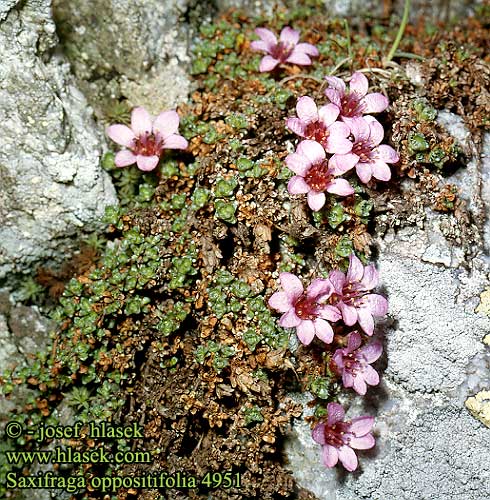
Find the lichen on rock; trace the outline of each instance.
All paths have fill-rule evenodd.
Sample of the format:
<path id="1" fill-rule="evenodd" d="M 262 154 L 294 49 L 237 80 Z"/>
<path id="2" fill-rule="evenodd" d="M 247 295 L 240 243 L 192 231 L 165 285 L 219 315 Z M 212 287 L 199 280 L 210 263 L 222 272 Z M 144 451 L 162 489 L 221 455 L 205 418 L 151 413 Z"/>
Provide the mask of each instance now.
<path id="1" fill-rule="evenodd" d="M 485 425 L 490 428 L 490 390 L 483 390 L 471 397 L 466 400 L 465 405 L 474 417 L 480 421 Z"/>

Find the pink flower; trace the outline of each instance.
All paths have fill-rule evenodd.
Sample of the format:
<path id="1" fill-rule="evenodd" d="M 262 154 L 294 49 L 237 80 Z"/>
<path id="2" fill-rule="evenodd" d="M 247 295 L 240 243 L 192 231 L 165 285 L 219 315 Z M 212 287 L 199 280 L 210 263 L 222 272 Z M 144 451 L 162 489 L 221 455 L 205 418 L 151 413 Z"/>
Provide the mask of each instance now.
<path id="1" fill-rule="evenodd" d="M 355 72 L 350 79 L 349 90 L 347 90 L 344 81 L 336 77 L 325 77 L 330 86 L 325 91 L 325 93 L 332 103 L 338 106 L 341 118 L 346 119 L 360 117 L 364 114 L 375 113 L 384 111 L 390 105 L 388 100 L 382 93 L 367 93 L 369 84 L 367 79 L 361 72 Z"/>
<path id="2" fill-rule="evenodd" d="M 286 27 L 281 30 L 279 43 L 274 33 L 265 28 L 256 28 L 255 33 L 262 39 L 251 42 L 251 46 L 252 50 L 265 52 L 268 54 L 262 58 L 259 68 L 261 72 L 271 71 L 278 65 L 282 63 L 290 63 L 300 65 L 310 65 L 312 62 L 309 56 L 318 56 L 319 53 L 316 47 L 308 43 L 298 43 L 299 39 L 299 32 L 289 27 Z"/>
<path id="3" fill-rule="evenodd" d="M 328 418 L 326 423 L 320 423 L 313 429 L 312 434 L 313 439 L 322 446 L 322 460 L 325 466 L 330 468 L 335 466 L 339 460 L 348 471 L 354 471 L 358 465 L 358 459 L 353 449 L 359 449 L 361 450 L 373 448 L 375 444 L 374 436 L 370 432 L 374 424 L 374 418 L 367 416 L 358 417 L 350 421 L 343 421 L 345 414 L 343 407 L 337 403 L 329 403 L 327 406 Z"/>
<path id="4" fill-rule="evenodd" d="M 288 190 L 290 194 L 307 194 L 307 198 L 308 204 L 313 211 L 317 211 L 321 209 L 325 203 L 326 199 L 325 192 L 333 193 L 341 196 L 353 195 L 354 191 L 346 179 L 335 179 L 335 177 L 341 175 L 350 168 L 344 168 L 338 164 L 333 164 L 327 160 L 325 151 L 319 143 L 311 140 L 304 140 L 298 146 L 296 152 L 288 155 L 285 161 L 288 167 L 297 174 L 290 179 L 288 185 Z"/>
<path id="5" fill-rule="evenodd" d="M 333 104 L 328 104 L 318 109 L 313 99 L 307 96 L 304 96 L 298 99 L 296 107 L 298 118 L 292 117 L 287 119 L 286 125 L 291 131 L 304 138 L 313 140 L 321 144 L 328 153 L 335 154 L 333 153 L 345 154 L 350 152 L 352 148 L 352 143 L 347 138 L 350 134 L 350 129 L 346 124 L 336 121 L 339 114 L 339 110 L 337 106 Z"/>
<path id="6" fill-rule="evenodd" d="M 387 163 L 396 163 L 399 159 L 399 155 L 391 146 L 384 144 L 380 144 L 383 138 L 384 132 L 382 125 L 375 119 L 369 115 L 363 118 L 356 118 L 349 121 L 349 126 L 354 138 L 354 142 L 351 152 L 344 155 L 337 155 L 332 160 L 335 164 L 337 168 L 349 169 L 355 166 L 357 175 L 363 183 L 368 183 L 372 177 L 384 181 L 388 181 L 391 177 L 391 172 Z"/>
<path id="7" fill-rule="evenodd" d="M 373 264 L 364 267 L 360 260 L 353 254 L 351 254 L 347 275 L 338 270 L 331 271 L 328 278 L 336 290 L 331 299 L 331 303 L 337 307 L 341 312 L 344 323 L 348 326 L 352 326 L 358 321 L 360 326 L 367 335 L 372 335 L 374 330 L 374 321 L 373 316 L 379 317 L 386 315 L 388 308 L 388 303 L 385 297 L 377 294 L 368 293 L 369 291 L 376 287 L 378 283 L 378 274 Z"/>
<path id="8" fill-rule="evenodd" d="M 379 375 L 370 364 L 377 360 L 380 356 L 382 352 L 382 346 L 380 342 L 373 342 L 360 348 L 361 344 L 361 335 L 357 332 L 353 332 L 349 334 L 347 347 L 342 349 L 337 349 L 334 354 L 332 360 L 337 370 L 342 376 L 343 385 L 347 388 L 353 387 L 356 392 L 361 395 L 365 395 L 367 390 L 367 384 L 376 386 L 379 382 Z"/>
<path id="9" fill-rule="evenodd" d="M 188 145 L 186 139 L 177 133 L 179 124 L 179 117 L 176 111 L 165 111 L 161 113 L 153 120 L 149 113 L 142 107 L 137 107 L 131 113 L 131 128 L 121 124 L 112 125 L 106 128 L 107 135 L 115 142 L 127 148 L 118 152 L 115 157 L 115 166 L 122 167 L 136 163 L 139 169 L 143 171 L 152 171 L 157 165 L 164 149 L 186 149 Z"/>
<path id="10" fill-rule="evenodd" d="M 305 346 L 311 343 L 315 335 L 326 343 L 331 343 L 333 339 L 333 330 L 328 321 L 335 322 L 340 318 L 340 313 L 334 306 L 323 304 L 330 296 L 333 290 L 331 283 L 326 279 L 319 278 L 312 281 L 305 292 L 300 279 L 291 273 L 283 272 L 279 277 L 283 290 L 275 293 L 271 296 L 268 303 L 273 308 L 283 313 L 279 321 L 279 325 L 286 328 L 295 327 L 298 338 Z"/>

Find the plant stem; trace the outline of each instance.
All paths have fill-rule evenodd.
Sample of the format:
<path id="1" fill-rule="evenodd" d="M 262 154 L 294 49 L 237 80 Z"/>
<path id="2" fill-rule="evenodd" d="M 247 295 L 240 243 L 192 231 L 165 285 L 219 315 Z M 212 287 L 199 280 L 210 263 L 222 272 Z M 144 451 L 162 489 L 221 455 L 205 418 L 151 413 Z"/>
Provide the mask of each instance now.
<path id="1" fill-rule="evenodd" d="M 344 24 L 346 32 L 347 40 L 348 55 L 351 60 L 352 60 L 353 55 L 352 53 L 351 38 L 349 25 L 347 19 L 344 19 Z"/>
<path id="2" fill-rule="evenodd" d="M 390 61 L 393 57 L 400 43 L 408 21 L 410 8 L 410 0 L 405 0 L 404 9 L 402 20 L 394 42 L 388 55 L 384 61 L 385 64 Z"/>

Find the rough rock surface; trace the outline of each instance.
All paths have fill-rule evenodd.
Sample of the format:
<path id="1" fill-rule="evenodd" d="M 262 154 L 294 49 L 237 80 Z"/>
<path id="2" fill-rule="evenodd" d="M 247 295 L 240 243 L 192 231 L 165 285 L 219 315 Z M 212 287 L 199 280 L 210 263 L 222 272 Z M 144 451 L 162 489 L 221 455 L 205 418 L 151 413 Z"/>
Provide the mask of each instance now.
<path id="1" fill-rule="evenodd" d="M 475 4 L 482 3 L 474 0 L 460 0 L 455 2 L 448 0 L 436 0 L 429 2 L 425 0 L 412 0 L 410 14 L 413 21 L 419 18 L 430 18 L 435 21 L 439 21 L 443 19 L 450 19 L 454 16 L 465 16 L 470 15 L 474 12 Z M 344 16 L 369 14 L 370 16 L 379 17 L 393 12 L 397 12 L 401 15 L 403 11 L 404 0 L 375 1 L 357 0 L 325 0 L 325 5 L 333 15 Z"/>
<path id="2" fill-rule="evenodd" d="M 310 489 L 322 500 L 352 500 L 385 498 L 405 500 L 421 499 L 468 500 L 490 499 L 490 478 L 487 473 L 487 465 L 490 459 L 490 431 L 473 417 L 464 405 L 465 399 L 482 389 L 490 387 L 489 367 L 490 349 L 482 341 L 490 329 L 490 318 L 479 309 L 480 296 L 489 282 L 488 240 L 483 215 L 489 209 L 488 184 L 489 157 L 486 149 L 489 136 L 484 141 L 483 156 L 472 160 L 468 167 L 447 180 L 461 185 L 468 202 L 474 223 L 482 234 L 477 240 L 471 254 L 464 252 L 438 230 L 448 216 L 429 212 L 422 227 L 407 227 L 395 233 L 391 232 L 378 237 L 379 256 L 377 263 L 384 290 L 390 301 L 389 318 L 377 325 L 385 340 L 385 355 L 379 366 L 384 370 L 381 386 L 371 389 L 366 398 L 346 397 L 344 402 L 349 408 L 348 415 L 370 414 L 376 416 L 377 447 L 373 450 L 359 453 L 361 466 L 355 474 L 347 474 L 341 467 L 328 471 L 319 462 L 320 447 L 311 441 L 309 425 L 298 423 L 287 447 L 288 458 L 300 485 Z M 458 116 L 443 115 L 448 129 L 458 124 Z M 468 138 L 467 130 L 462 129 L 453 134 L 460 142 Z"/>
<path id="3" fill-rule="evenodd" d="M 72 85 L 68 63 L 53 53 L 57 41 L 49 0 L 28 0 L 23 2 L 0 2 L 0 175 L 1 179 L 0 200 L 0 279 L 12 272 L 25 272 L 39 260 L 63 256 L 71 245 L 70 237 L 80 230 L 89 231 L 96 227 L 107 205 L 116 203 L 115 192 L 107 174 L 100 169 L 99 162 L 102 146 L 102 140 L 92 120 L 91 112 L 83 95 Z"/>
<path id="4" fill-rule="evenodd" d="M 30 355 L 43 351 L 48 341 L 49 333 L 54 327 L 53 322 L 48 319 L 43 317 L 36 306 L 27 306 L 20 304 L 15 305 L 10 299 L 10 295 L 8 290 L 4 289 L 0 291 L 0 366 L 3 370 L 12 368 L 17 365 L 23 365 L 27 363 Z"/>
<path id="5" fill-rule="evenodd" d="M 189 46 L 194 30 L 192 26 L 200 18 L 201 23 L 212 11 L 207 2 L 198 2 L 191 0 L 122 0 L 97 0 L 90 2 L 83 0 L 54 0 L 53 5 L 55 17 L 65 53 L 69 59 L 80 86 L 96 109 L 97 113 L 110 111 L 111 102 L 115 102 L 119 99 L 126 99 L 129 106 L 143 105 L 155 114 L 162 110 L 174 107 L 187 99 L 190 84 L 186 69 L 189 61 Z"/>

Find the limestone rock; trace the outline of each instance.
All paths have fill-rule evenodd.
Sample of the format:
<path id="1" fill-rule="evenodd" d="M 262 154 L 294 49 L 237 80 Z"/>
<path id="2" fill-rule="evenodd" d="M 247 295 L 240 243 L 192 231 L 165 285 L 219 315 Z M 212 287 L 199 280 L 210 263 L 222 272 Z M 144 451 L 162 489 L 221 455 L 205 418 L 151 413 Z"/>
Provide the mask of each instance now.
<path id="1" fill-rule="evenodd" d="M 392 12 L 396 12 L 401 16 L 404 4 L 404 0 L 379 1 L 365 0 L 324 0 L 325 7 L 334 15 L 341 16 L 364 15 L 368 14 L 375 17 L 386 16 Z M 412 20 L 428 18 L 434 21 L 447 20 L 454 16 L 470 15 L 475 7 L 475 3 L 482 3 L 471 0 L 461 0 L 450 2 L 446 0 L 437 0 L 433 1 L 421 0 L 412 0 L 411 3 L 410 15 Z"/>
<path id="2" fill-rule="evenodd" d="M 117 203 L 114 189 L 107 174 L 100 169 L 99 162 L 103 144 L 84 97 L 75 87 L 69 73 L 69 67 L 63 58 L 52 54 L 57 42 L 49 0 L 28 0 L 9 10 L 3 1 L 0 10 L 0 130 L 0 279 L 13 272 L 26 272 L 42 259 L 61 258 L 73 247 L 72 237 L 81 231 L 92 231 L 99 225 L 106 206 Z"/>
<path id="3" fill-rule="evenodd" d="M 82 89 L 96 109 L 101 118 L 109 105 L 103 104 L 121 98 L 126 98 L 130 107 L 141 105 L 146 107 L 154 114 L 177 105 L 187 99 L 190 85 L 186 70 L 189 59 L 189 45 L 192 32 L 191 23 L 193 18 L 209 16 L 210 10 L 206 4 L 190 0 L 96 0 L 89 2 L 82 0 L 54 0 L 53 7 L 64 51 L 70 61 L 75 75 Z"/>

